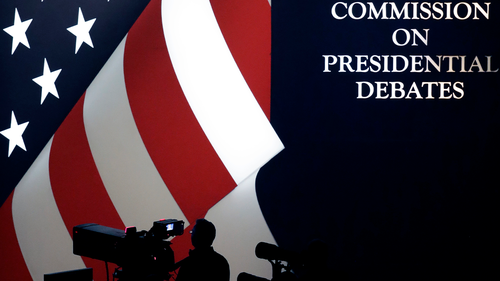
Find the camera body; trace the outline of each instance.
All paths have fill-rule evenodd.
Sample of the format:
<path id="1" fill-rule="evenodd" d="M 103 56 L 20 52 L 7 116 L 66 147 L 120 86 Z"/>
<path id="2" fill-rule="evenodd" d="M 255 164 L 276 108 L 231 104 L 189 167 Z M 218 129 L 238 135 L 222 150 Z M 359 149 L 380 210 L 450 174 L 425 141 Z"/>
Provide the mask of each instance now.
<path id="1" fill-rule="evenodd" d="M 173 270 L 175 264 L 174 253 L 170 246 L 171 244 L 167 239 L 178 235 L 182 235 L 184 231 L 184 222 L 181 220 L 169 219 L 164 219 L 154 222 L 152 228 L 148 231 L 143 230 L 138 232 L 135 227 L 129 227 L 125 230 L 121 230 L 93 223 L 78 225 L 73 228 L 73 253 L 77 255 L 83 256 L 116 264 L 122 269 L 114 272 L 120 280 L 147 280 L 150 276 L 154 276 L 158 280 L 168 280 L 169 276 L 168 272 Z"/>
<path id="2" fill-rule="evenodd" d="M 255 252 L 257 258 L 268 260 L 272 266 L 272 279 L 270 280 L 244 272 L 240 273 L 237 278 L 237 281 L 294 281 L 299 280 L 294 271 L 301 268 L 303 264 L 302 256 L 299 253 L 281 248 L 275 245 L 264 242 L 261 242 L 256 245 Z"/>

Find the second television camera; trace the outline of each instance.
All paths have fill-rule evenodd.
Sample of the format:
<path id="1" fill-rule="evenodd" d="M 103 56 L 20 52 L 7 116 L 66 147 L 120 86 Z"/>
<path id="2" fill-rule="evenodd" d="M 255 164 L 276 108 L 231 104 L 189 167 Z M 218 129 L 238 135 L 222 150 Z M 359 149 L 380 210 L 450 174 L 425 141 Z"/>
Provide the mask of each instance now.
<path id="1" fill-rule="evenodd" d="M 263 242 L 256 244 L 255 253 L 258 258 L 268 260 L 272 266 L 272 277 L 271 281 L 292 281 L 297 280 L 296 274 L 293 271 L 303 266 L 303 259 L 299 253 L 281 248 L 276 245 Z M 238 275 L 237 281 L 270 281 L 267 279 L 243 272 Z"/>

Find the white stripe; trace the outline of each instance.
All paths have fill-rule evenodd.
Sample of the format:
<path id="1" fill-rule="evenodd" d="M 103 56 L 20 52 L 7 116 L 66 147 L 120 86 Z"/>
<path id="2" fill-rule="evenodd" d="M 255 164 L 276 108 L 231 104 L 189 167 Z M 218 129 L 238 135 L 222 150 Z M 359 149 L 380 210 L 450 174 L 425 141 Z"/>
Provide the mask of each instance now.
<path id="1" fill-rule="evenodd" d="M 272 275 L 272 268 L 270 263 L 266 260 L 259 259 L 255 255 L 255 247 L 259 242 L 276 243 L 268 227 L 260 209 L 255 190 L 255 184 L 257 172 L 255 172 L 218 203 L 210 209 L 205 217 L 216 225 L 217 232 L 217 236 L 214 242 L 214 249 L 226 257 L 230 265 L 231 280 L 236 280 L 239 273 L 244 272 L 250 273 L 258 276 L 271 279 Z"/>
<path id="2" fill-rule="evenodd" d="M 80 256 L 73 255 L 73 243 L 57 207 L 51 188 L 49 176 L 49 153 L 52 143 L 51 139 L 34 162 L 15 189 L 13 197 L 12 210 L 14 225 L 17 237 L 25 262 L 34 281 L 43 281 L 43 274 L 76 269 L 86 268 Z"/>
<path id="3" fill-rule="evenodd" d="M 139 133 L 133 118 L 125 86 L 123 64 L 124 48 L 126 39 L 124 39 L 97 76 L 87 90 L 84 107 L 84 121 L 86 131 L 93 157 L 107 191 L 118 213 L 126 226 L 135 226 L 140 230 L 149 230 L 153 221 L 164 218 L 171 218 L 183 220 L 189 224 L 184 215 L 163 181 L 147 151 Z"/>
<path id="4" fill-rule="evenodd" d="M 226 44 L 208 0 L 162 0 L 162 23 L 166 42 L 173 66 L 183 91 L 197 119 L 215 150 L 235 181 L 239 183 L 258 169 L 283 149 L 283 145 L 277 136 L 246 83 Z"/>

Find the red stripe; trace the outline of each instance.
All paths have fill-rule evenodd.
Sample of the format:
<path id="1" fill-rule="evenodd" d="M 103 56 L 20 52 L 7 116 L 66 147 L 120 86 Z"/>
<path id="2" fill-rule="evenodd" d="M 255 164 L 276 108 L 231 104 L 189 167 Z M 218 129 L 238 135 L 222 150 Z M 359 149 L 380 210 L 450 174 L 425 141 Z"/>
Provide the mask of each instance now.
<path id="1" fill-rule="evenodd" d="M 32 279 L 28 269 L 26 266 L 21 250 L 19 246 L 14 226 L 12 215 L 12 207 L 13 191 L 11 194 L 0 208 L 1 233 L 0 246 L 0 278 L 3 280 L 30 280 Z"/>
<path id="2" fill-rule="evenodd" d="M 228 46 L 239 68 L 255 97 L 268 118 L 270 119 L 271 70 L 271 9 L 268 0 L 239 1 L 229 0 L 211 0 L 210 2 L 219 25 Z"/>
<path id="3" fill-rule="evenodd" d="M 55 134 L 50 154 L 49 167 L 50 179 L 53 192 L 57 205 L 68 231 L 72 235 L 73 226 L 85 223 L 95 223 L 124 230 L 124 226 L 106 191 L 94 162 L 85 132 L 83 120 L 83 112 L 84 94 Z M 84 258 L 85 265 L 94 269 L 94 280 L 106 280 L 104 262 L 91 259 Z"/>
<path id="4" fill-rule="evenodd" d="M 126 87 L 134 118 L 142 138 L 151 157 L 162 178 L 189 222 L 204 216 L 208 210 L 233 189 L 236 185 L 206 137 L 191 110 L 178 82 L 169 57 L 162 29 L 160 1 L 152 0 L 129 32 L 125 47 L 124 68 Z"/>

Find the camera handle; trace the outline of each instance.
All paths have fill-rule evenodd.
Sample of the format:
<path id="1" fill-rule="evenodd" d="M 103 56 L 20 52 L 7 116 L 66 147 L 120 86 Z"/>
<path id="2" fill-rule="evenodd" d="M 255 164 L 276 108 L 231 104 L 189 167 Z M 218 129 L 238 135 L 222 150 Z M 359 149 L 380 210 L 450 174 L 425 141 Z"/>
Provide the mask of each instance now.
<path id="1" fill-rule="evenodd" d="M 289 272 L 291 271 L 291 268 L 287 261 L 287 263 L 286 265 L 280 260 L 272 260 L 268 259 L 272 266 L 272 280 L 279 280 L 280 278 L 280 276 L 283 272 L 283 268 L 284 270 L 284 272 Z"/>

